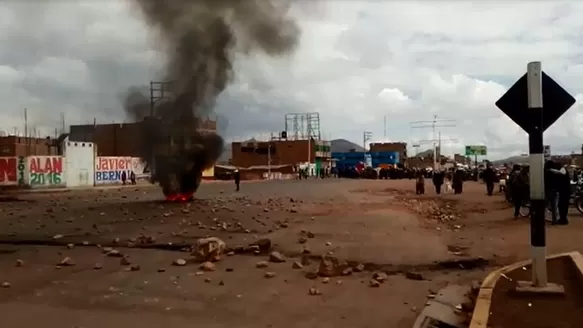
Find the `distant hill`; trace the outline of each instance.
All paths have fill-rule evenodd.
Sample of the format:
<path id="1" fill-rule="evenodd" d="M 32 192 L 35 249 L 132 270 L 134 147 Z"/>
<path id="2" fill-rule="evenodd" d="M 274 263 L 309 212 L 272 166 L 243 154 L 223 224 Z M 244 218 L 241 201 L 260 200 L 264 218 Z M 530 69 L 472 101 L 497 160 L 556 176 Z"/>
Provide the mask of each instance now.
<path id="1" fill-rule="evenodd" d="M 512 156 L 510 157 L 498 160 L 493 161 L 491 162 L 495 165 L 510 164 L 516 164 L 527 163 L 528 161 L 528 156 Z"/>
<path id="2" fill-rule="evenodd" d="M 356 144 L 345 139 L 333 139 L 335 140 L 331 140 L 331 152 L 349 152 L 353 151 L 358 152 L 362 152 L 366 151 L 363 147 Z"/>

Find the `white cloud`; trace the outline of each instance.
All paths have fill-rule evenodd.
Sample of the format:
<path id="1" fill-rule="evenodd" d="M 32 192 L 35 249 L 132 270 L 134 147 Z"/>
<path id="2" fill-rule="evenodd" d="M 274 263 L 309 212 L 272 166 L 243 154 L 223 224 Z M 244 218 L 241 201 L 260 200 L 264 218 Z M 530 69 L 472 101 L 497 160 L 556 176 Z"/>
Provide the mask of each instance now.
<path id="1" fill-rule="evenodd" d="M 411 129 L 409 122 L 439 118 L 456 120 L 456 127 L 439 128 L 444 139 L 454 140 L 442 143 L 444 153 L 461 152 L 465 144 L 486 144 L 493 156 L 503 156 L 526 151 L 526 135 L 495 107 L 494 102 L 523 74 L 529 61 L 541 60 L 544 70 L 581 101 L 583 97 L 580 82 L 583 78 L 583 5 L 575 1 L 518 2 L 452 1 L 408 1 L 322 0 L 311 6 L 301 1 L 293 10 L 304 31 L 298 50 L 287 58 L 237 57 L 235 82 L 223 96 L 219 111 L 229 120 L 228 137 L 257 135 L 283 129 L 285 112 L 320 112 L 322 136 L 349 139 L 360 144 L 363 131 L 372 131 L 376 139 L 384 134 L 384 117 L 387 116 L 387 139 L 406 141 L 432 139 L 432 131 Z M 96 116 L 101 121 L 125 118 L 118 103 L 118 93 L 131 85 L 146 84 L 157 77 L 164 57 L 154 42 L 157 36 L 147 31 L 135 10 L 125 2 L 105 0 L 48 4 L 4 2 L 0 5 L 0 39 L 4 43 L 0 53 L 0 96 L 10 100 L 4 105 L 1 130 L 10 130 L 21 123 L 21 109 L 26 107 L 52 130 L 55 112 L 65 111 L 69 124 Z M 544 135 L 557 153 L 579 149 L 583 139 L 583 105 L 579 102 Z"/>

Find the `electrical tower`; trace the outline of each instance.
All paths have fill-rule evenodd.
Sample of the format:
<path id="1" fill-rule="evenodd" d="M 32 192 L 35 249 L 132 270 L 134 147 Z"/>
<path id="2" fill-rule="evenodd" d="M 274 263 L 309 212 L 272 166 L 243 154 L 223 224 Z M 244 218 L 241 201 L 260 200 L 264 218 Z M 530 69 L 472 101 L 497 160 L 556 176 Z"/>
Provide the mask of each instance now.
<path id="1" fill-rule="evenodd" d="M 436 129 L 441 128 L 452 127 L 456 127 L 456 121 L 451 119 L 438 119 L 435 114 L 432 121 L 415 121 L 410 123 L 412 129 L 432 129 L 432 140 L 424 140 L 417 142 L 418 144 L 425 143 L 431 143 L 433 146 L 433 164 L 434 170 L 438 169 L 439 165 L 438 156 L 438 148 L 441 153 L 441 143 L 442 141 L 440 132 L 438 132 L 438 136 L 436 136 Z M 452 139 L 448 139 L 447 141 L 456 142 Z"/>
<path id="2" fill-rule="evenodd" d="M 306 140 L 310 139 L 317 140 L 321 140 L 320 121 L 319 112 L 313 112 L 311 113 L 289 113 L 285 114 L 285 130 L 288 140 Z"/>

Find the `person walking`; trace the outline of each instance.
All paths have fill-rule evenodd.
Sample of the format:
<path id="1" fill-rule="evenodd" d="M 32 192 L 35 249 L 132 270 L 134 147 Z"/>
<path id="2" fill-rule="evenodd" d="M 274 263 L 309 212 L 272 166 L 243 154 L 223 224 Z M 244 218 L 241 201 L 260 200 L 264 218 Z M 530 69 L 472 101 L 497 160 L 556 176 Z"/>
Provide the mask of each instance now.
<path id="1" fill-rule="evenodd" d="M 486 168 L 483 173 L 483 179 L 486 185 L 487 193 L 488 196 L 492 196 L 494 188 L 495 172 L 493 168 L 492 167 L 491 163 L 488 163 Z"/>
<path id="2" fill-rule="evenodd" d="M 235 169 L 233 175 L 234 181 L 236 186 L 236 190 L 237 192 L 240 191 L 240 173 L 238 169 Z"/>
<path id="3" fill-rule="evenodd" d="M 127 175 L 126 171 L 123 171 L 121 175 L 121 180 L 123 185 L 125 185 L 127 180 Z"/>

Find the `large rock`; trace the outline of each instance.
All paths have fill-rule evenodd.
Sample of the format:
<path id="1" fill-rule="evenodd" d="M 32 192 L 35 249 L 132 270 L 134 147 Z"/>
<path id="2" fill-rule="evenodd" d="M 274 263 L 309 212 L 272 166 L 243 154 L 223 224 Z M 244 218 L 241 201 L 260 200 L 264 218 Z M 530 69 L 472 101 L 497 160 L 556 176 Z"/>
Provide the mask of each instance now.
<path id="1" fill-rule="evenodd" d="M 225 242 L 218 238 L 214 237 L 207 238 L 203 238 L 199 239 L 193 249 L 192 254 L 198 261 L 205 262 L 209 261 L 214 262 L 220 260 L 222 256 L 225 252 L 226 246 Z"/>
<path id="2" fill-rule="evenodd" d="M 320 261 L 318 272 L 318 276 L 319 275 L 323 277 L 333 277 L 342 275 L 344 270 L 349 267 L 348 263 L 341 261 L 334 257 L 330 256 L 323 256 Z"/>

